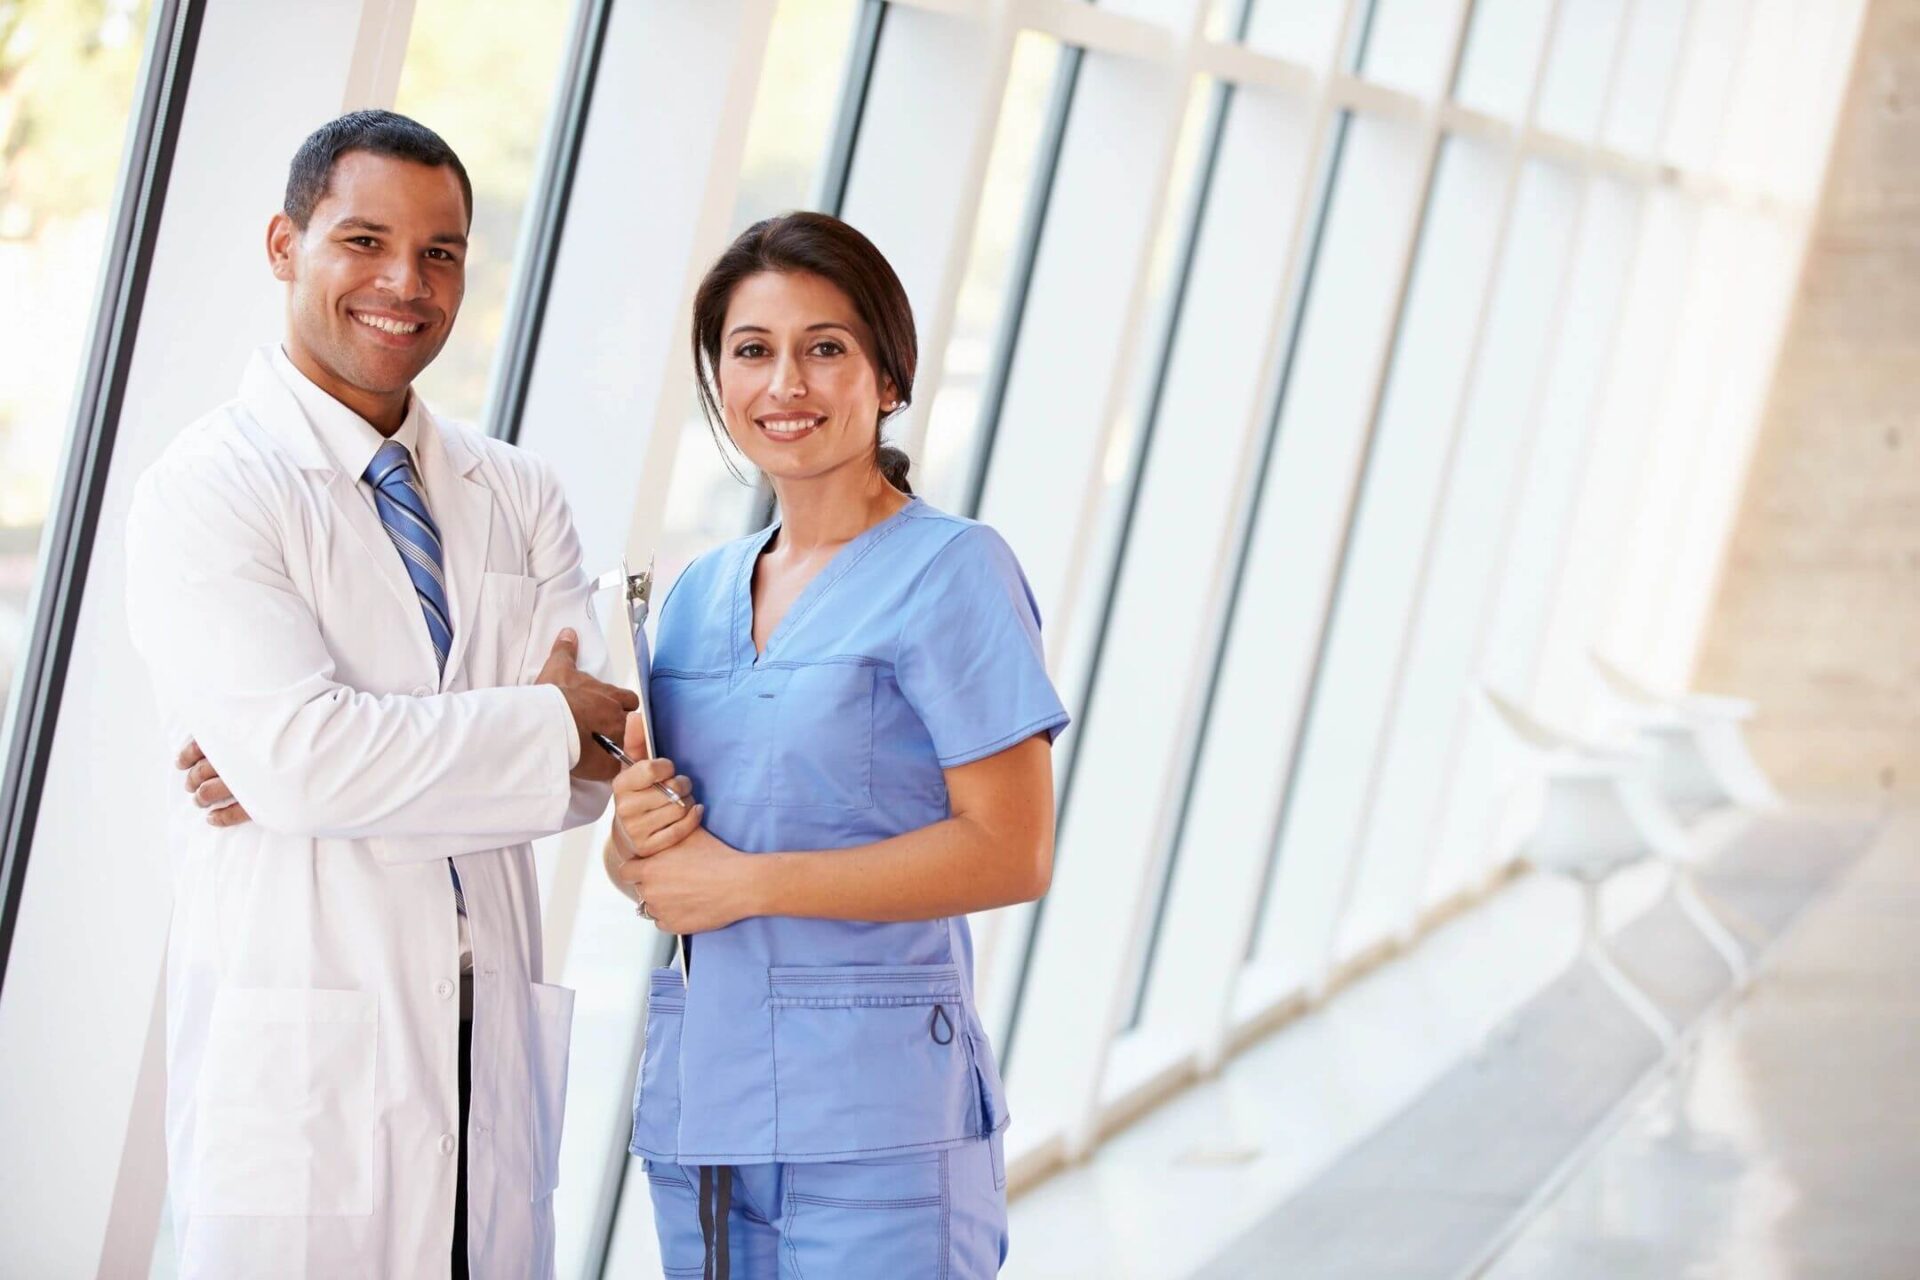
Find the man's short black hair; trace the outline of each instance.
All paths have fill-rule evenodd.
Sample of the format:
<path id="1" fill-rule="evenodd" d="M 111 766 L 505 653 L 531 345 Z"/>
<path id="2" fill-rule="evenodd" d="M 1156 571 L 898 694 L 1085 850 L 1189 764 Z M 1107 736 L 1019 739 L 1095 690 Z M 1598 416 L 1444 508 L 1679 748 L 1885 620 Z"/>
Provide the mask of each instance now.
<path id="1" fill-rule="evenodd" d="M 311 133 L 297 150 L 290 165 L 283 209 L 294 225 L 304 231 L 316 206 L 327 194 L 332 170 L 341 156 L 355 151 L 392 157 L 432 167 L 451 167 L 459 181 L 470 224 L 473 210 L 472 186 L 461 160 L 438 134 L 411 118 L 386 110 L 373 109 L 352 112 L 331 121 Z"/>

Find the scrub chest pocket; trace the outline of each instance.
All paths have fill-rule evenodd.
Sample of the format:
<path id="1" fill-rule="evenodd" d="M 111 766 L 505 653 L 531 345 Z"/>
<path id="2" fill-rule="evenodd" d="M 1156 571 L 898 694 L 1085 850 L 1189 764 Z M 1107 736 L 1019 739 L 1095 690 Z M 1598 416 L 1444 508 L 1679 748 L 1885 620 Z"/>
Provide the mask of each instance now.
<path id="1" fill-rule="evenodd" d="M 653 693 L 660 740 L 678 749 L 677 762 L 684 768 L 702 759 L 726 759 L 729 767 L 696 778 L 696 790 L 735 803 L 786 808 L 865 810 L 873 807 L 874 702 L 877 676 L 874 664 L 856 659 L 807 665 L 769 664 L 730 674 L 695 675 L 656 668 Z"/>

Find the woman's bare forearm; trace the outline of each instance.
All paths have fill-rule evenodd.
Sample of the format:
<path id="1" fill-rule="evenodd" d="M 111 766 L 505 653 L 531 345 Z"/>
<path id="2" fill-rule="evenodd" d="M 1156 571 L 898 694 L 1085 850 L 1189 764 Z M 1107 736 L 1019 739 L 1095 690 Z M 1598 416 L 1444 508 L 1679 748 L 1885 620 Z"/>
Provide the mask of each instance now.
<path id="1" fill-rule="evenodd" d="M 934 919 L 1030 901 L 1046 893 L 1051 872 L 1052 832 L 995 833 L 966 816 L 956 816 L 906 834 L 865 845 L 836 850 L 772 853 L 749 858 L 751 914 L 863 921 L 894 922 Z"/>

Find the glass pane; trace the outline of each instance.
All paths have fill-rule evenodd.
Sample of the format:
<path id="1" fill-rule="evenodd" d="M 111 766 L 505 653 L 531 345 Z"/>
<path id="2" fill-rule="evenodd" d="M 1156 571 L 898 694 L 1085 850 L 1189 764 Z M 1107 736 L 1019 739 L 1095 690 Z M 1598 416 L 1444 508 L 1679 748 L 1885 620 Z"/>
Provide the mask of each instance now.
<path id="1" fill-rule="evenodd" d="M 1234 649 L 1267 667 L 1277 696 L 1253 705 L 1284 708 L 1285 724 L 1292 725 L 1324 622 L 1326 602 L 1395 316 L 1408 244 L 1422 191 L 1424 141 L 1417 126 L 1355 116 L 1341 154 L 1280 418 L 1232 641 Z M 1264 959 L 1318 961 L 1324 938 L 1325 885 L 1337 882 L 1345 851 L 1320 848 L 1312 858 L 1278 865 L 1258 947 Z M 1283 779 L 1293 738 L 1262 726 L 1241 742 L 1262 755 Z M 1253 726 L 1238 713 L 1224 726 L 1244 735 Z M 1276 919 L 1294 923 L 1301 912 L 1300 928 L 1275 928 Z"/>
<path id="2" fill-rule="evenodd" d="M 1231 543 L 1249 482 L 1240 463 L 1264 436 L 1269 421 L 1264 403 L 1286 323 L 1293 233 L 1291 221 L 1313 149 L 1307 105 L 1282 95 L 1239 90 L 1231 101 L 1194 245 L 1155 412 L 1144 441 L 1128 535 L 1117 571 L 1099 666 L 1086 697 L 1059 829 L 1054 894 L 1077 894 L 1076 909 L 1043 912 L 1033 963 L 1006 1060 L 1011 1088 L 1040 1132 L 1077 1104 L 1086 1084 L 1059 1065 L 1085 1060 L 1105 1044 L 1107 996 L 1090 1000 L 1080 930 L 1096 917 L 1088 903 L 1111 903 L 1115 920 L 1127 913 L 1166 852 L 1153 807 L 1167 781 L 1184 777 L 1189 766 L 1177 727 L 1191 713 L 1192 674 L 1209 662 L 1227 568 L 1218 553 Z"/>
<path id="3" fill-rule="evenodd" d="M 1449 59 L 1460 19 L 1461 0 L 1375 0 L 1366 35 L 1360 67 L 1365 78 L 1423 97 L 1436 97 L 1444 92 Z"/>
<path id="4" fill-rule="evenodd" d="M 1601 138 L 1605 146 L 1636 155 L 1650 155 L 1657 149 L 1662 122 L 1683 43 L 1688 17 L 1688 4 L 1634 4 L 1607 117 L 1602 123 Z"/>
<path id="5" fill-rule="evenodd" d="M 1564 0 L 1554 37 L 1536 114 L 1536 124 L 1545 130 L 1585 141 L 1593 135 L 1598 126 L 1610 68 L 1627 7 L 1626 0 Z"/>
<path id="6" fill-rule="evenodd" d="M 1253 8 L 1247 18 L 1246 44 L 1258 51 L 1315 67 L 1325 66 L 1332 59 L 1344 4 L 1343 0 L 1247 0 Z"/>
<path id="7" fill-rule="evenodd" d="M 1579 183 L 1569 173 L 1541 162 L 1524 168 L 1439 514 L 1398 700 L 1379 766 L 1363 857 L 1397 861 L 1398 870 L 1381 878 L 1395 898 L 1380 917 L 1397 924 L 1425 905 L 1462 887 L 1463 850 L 1441 850 L 1437 827 L 1454 777 L 1460 728 L 1479 706 L 1478 667 L 1497 566 L 1508 538 L 1513 501 L 1535 420 L 1539 375 L 1549 355 Z"/>
<path id="8" fill-rule="evenodd" d="M 966 272 L 962 280 L 937 391 L 929 412 L 925 447 L 915 469 L 915 488 L 934 506 L 955 511 L 963 501 L 968 480 L 970 448 L 978 433 L 982 396 L 1020 238 L 1036 178 L 1034 171 L 1061 61 L 1061 46 L 1049 36 L 1025 30 L 1015 40 L 1006 89 L 982 187 Z"/>
<path id="9" fill-rule="evenodd" d="M 831 139 L 858 11 L 858 0 L 788 0 L 775 11 L 745 145 L 732 224 L 736 232 L 771 214 L 815 206 L 821 164 Z"/>
<path id="10" fill-rule="evenodd" d="M 459 320 L 440 355 L 416 382 L 421 393 L 438 412 L 475 424 L 484 424 L 493 360 L 505 323 L 523 214 L 529 202 L 571 25 L 571 5 L 553 0 L 418 0 L 394 109 L 437 131 L 463 160 L 475 194 L 464 300 Z"/>
<path id="11" fill-rule="evenodd" d="M 1454 97 L 1466 107 L 1516 120 L 1525 109 L 1553 7 L 1550 0 L 1480 0 L 1475 4 Z"/>
<path id="12" fill-rule="evenodd" d="M 0 752 L 9 740 L 16 671 L 23 662 L 42 531 L 57 498 L 56 488 L 95 312 L 103 259 L 112 225 L 113 204 L 148 26 L 147 0 L 94 0 L 84 3 L 42 1 L 0 6 L 0 297 L 12 300 L 0 313 L 0 501 L 0 709 Z"/>
<path id="13" fill-rule="evenodd" d="M 1086 682 L 1125 507 L 1129 474 L 1171 316 L 1169 291 L 1177 258 L 1191 232 L 1196 178 L 1220 90 L 1209 77 L 1198 76 L 1192 81 L 1173 160 L 1172 178 L 1150 253 L 1143 313 L 1154 318 L 1147 336 L 1139 342 L 1130 392 L 1107 440 L 1096 482 L 1100 490 L 1094 548 L 1079 578 L 1070 629 L 1047 636 L 1063 701 L 1075 713 L 1084 703 Z M 1035 912 L 1030 903 L 973 916 L 972 925 L 976 942 L 976 988 L 981 1016 L 995 1045 L 1006 1045 L 1029 932 Z M 1070 729 L 1054 751 L 1056 774 L 1063 769 L 1073 747 Z M 1040 610 L 1049 623 L 1059 615 L 1043 598 Z"/>
<path id="14" fill-rule="evenodd" d="M 1504 149 L 1454 136 L 1441 154 L 1347 557 L 1314 690 L 1277 856 L 1282 867 L 1321 855 L 1352 859 L 1380 738 L 1390 712 L 1409 618 L 1413 611 L 1469 368 L 1472 346 L 1495 250 L 1496 217 L 1508 167 Z M 1373 900 L 1371 867 L 1350 871 L 1355 905 Z"/>

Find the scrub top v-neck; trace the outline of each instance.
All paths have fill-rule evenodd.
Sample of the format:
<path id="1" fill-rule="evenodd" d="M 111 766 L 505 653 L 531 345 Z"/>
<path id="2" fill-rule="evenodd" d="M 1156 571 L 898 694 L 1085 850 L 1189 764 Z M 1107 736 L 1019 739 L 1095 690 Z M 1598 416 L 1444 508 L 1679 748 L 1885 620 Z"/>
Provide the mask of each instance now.
<path id="1" fill-rule="evenodd" d="M 1036 604 L 1011 550 L 991 528 L 941 512 L 916 499 L 848 543 L 798 594 L 758 655 L 751 634 L 753 568 L 778 525 L 720 547 L 688 566 L 661 607 L 650 692 L 660 750 L 691 778 L 714 836 L 747 853 L 848 849 L 917 830 L 952 816 L 942 770 L 985 758 L 1041 733 L 1056 736 L 1069 720 L 1045 672 Z M 674 968 L 655 971 L 630 1149 L 640 1156 L 685 1165 L 828 1161 L 955 1146 L 999 1131 L 1008 1115 L 993 1056 L 973 1004 L 971 939 L 964 916 L 899 924 L 757 916 L 697 937 L 691 981 Z"/>

